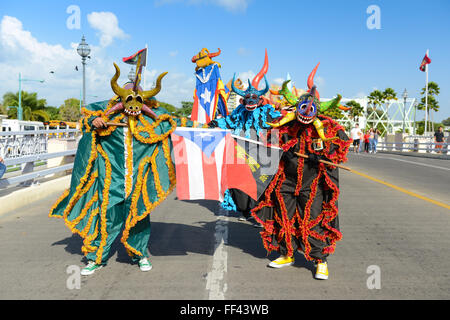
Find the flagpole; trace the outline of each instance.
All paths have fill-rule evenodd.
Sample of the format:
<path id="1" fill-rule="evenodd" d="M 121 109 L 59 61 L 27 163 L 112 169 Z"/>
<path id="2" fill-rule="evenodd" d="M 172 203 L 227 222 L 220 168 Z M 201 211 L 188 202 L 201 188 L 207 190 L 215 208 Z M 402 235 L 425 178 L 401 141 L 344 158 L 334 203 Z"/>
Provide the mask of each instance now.
<path id="1" fill-rule="evenodd" d="M 427 63 L 425 67 L 426 69 L 426 82 L 425 99 L 425 129 L 424 134 L 426 138 L 427 135 L 427 131 L 428 113 L 428 65 Z M 429 51 L 427 48 L 426 56 L 429 57 Z"/>
<path id="2" fill-rule="evenodd" d="M 143 87 L 142 87 L 145 92 L 146 84 L 146 76 L 145 74 L 147 62 L 148 54 L 148 45 L 147 43 L 145 47 L 146 49 L 146 56 L 144 69 L 143 74 L 144 78 L 143 81 Z"/>

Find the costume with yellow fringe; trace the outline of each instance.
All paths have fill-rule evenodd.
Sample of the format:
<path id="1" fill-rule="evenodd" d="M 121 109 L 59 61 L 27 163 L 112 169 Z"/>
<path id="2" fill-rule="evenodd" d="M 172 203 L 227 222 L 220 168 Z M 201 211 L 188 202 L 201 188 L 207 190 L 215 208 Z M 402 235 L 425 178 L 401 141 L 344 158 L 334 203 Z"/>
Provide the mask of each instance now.
<path id="1" fill-rule="evenodd" d="M 157 104 L 153 97 L 161 90 L 161 80 L 166 73 L 161 74 L 158 78 L 154 90 L 144 91 L 138 86 L 140 74 L 135 82 L 123 87 L 118 86 L 117 81 L 120 74 L 119 68 L 114 64 L 116 72 L 110 84 L 117 96 L 111 100 L 93 103 L 83 109 L 83 116 L 81 120 L 83 136 L 79 142 L 74 164 L 70 186 L 51 208 L 50 217 L 63 218 L 70 230 L 83 238 L 82 251 L 88 259 L 99 264 L 105 264 L 112 244 L 123 229 L 121 240 L 129 255 L 135 260 L 148 256 L 147 248 L 150 235 L 150 221 L 149 214 L 165 199 L 175 186 L 176 181 L 174 165 L 171 156 L 172 145 L 169 137 L 178 124 L 163 108 L 155 108 Z M 98 117 L 103 118 L 108 124 L 107 128 L 96 129 L 91 122 Z"/>
<path id="2" fill-rule="evenodd" d="M 326 160 L 336 164 L 347 161 L 346 157 L 351 141 L 347 136 L 343 127 L 331 118 L 318 114 L 321 111 L 339 104 L 340 96 L 330 102 L 320 103 L 319 95 L 313 83 L 313 79 L 317 66 L 311 74 L 308 80 L 309 92 L 297 98 L 288 93 L 284 84 L 285 98 L 292 103 L 296 111 L 288 113 L 277 122 L 269 124 L 273 127 L 279 129 L 279 143 L 284 152 L 280 162 L 278 171 L 267 188 L 262 199 L 252 211 L 252 215 L 264 228 L 260 233 L 267 252 L 274 250 L 285 256 L 292 257 L 297 250 L 302 252 L 307 260 L 313 260 L 317 262 L 325 262 L 328 255 L 334 252 L 336 242 L 343 238 L 339 228 L 338 211 L 339 181 L 338 168 L 334 166 L 328 166 L 318 160 Z"/>

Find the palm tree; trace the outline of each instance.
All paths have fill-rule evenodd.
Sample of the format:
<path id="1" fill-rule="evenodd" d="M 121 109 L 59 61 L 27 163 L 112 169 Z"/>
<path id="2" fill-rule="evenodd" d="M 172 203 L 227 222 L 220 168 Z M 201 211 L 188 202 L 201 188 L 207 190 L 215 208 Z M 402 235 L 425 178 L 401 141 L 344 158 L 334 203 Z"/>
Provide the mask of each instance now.
<path id="1" fill-rule="evenodd" d="M 348 102 L 347 101 L 346 106 L 351 108 L 349 111 L 349 116 L 353 121 L 363 115 L 364 108 L 357 102 L 354 100 L 352 100 Z"/>
<path id="2" fill-rule="evenodd" d="M 22 91 L 22 101 L 23 119 L 30 121 L 47 121 L 51 118 L 45 110 L 46 100 L 37 98 L 37 92 L 29 93 L 25 91 Z M 19 93 L 6 92 L 3 97 L 3 106 L 19 106 Z M 9 118 L 17 119 L 17 108 L 12 108 L 7 111 Z"/>
<path id="3" fill-rule="evenodd" d="M 385 101 L 385 96 L 382 91 L 377 90 L 375 90 L 371 92 L 368 97 L 369 102 L 373 107 L 375 109 L 378 107 L 376 106 L 383 104 Z"/>
<path id="4" fill-rule="evenodd" d="M 438 102 L 435 96 L 439 95 L 440 91 L 440 89 L 437 83 L 432 81 L 428 83 L 428 89 L 427 110 L 427 118 L 430 119 L 430 110 L 433 110 L 434 112 L 438 112 L 440 107 Z M 418 104 L 417 109 L 421 110 L 425 110 L 425 96 L 423 96 L 420 103 Z M 425 95 L 426 87 L 424 87 L 421 91 L 421 95 Z M 428 125 L 427 127 L 427 131 L 430 129 Z"/>

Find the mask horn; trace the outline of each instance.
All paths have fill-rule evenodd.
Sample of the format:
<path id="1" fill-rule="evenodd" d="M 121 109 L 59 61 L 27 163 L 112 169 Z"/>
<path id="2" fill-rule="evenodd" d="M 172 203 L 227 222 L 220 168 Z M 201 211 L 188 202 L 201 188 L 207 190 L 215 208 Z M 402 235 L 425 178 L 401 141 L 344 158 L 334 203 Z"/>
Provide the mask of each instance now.
<path id="1" fill-rule="evenodd" d="M 245 96 L 245 92 L 241 90 L 236 88 L 234 84 L 235 82 L 235 75 L 234 73 L 233 79 L 231 85 L 233 93 L 234 92 L 239 95 L 243 97 Z"/>
<path id="2" fill-rule="evenodd" d="M 209 58 L 212 58 L 217 56 L 220 55 L 221 51 L 219 47 L 218 49 L 218 52 L 212 53 L 208 53 Z"/>
<path id="3" fill-rule="evenodd" d="M 144 99 L 144 100 L 152 97 L 159 93 L 161 89 L 161 82 L 162 78 L 169 72 L 164 72 L 158 76 L 156 83 L 156 87 L 154 89 L 146 91 L 143 92 L 142 95 Z"/>
<path id="4" fill-rule="evenodd" d="M 314 85 L 314 78 L 318 68 L 320 64 L 320 62 L 319 62 L 310 74 L 307 80 L 307 83 L 308 89 L 312 89 L 312 88 Z M 319 93 L 316 89 L 315 94 L 316 98 L 320 100 Z"/>
<path id="5" fill-rule="evenodd" d="M 282 126 L 296 119 L 296 116 L 294 112 L 289 112 L 278 122 L 274 123 L 271 123 L 265 122 L 269 125 L 275 128 L 281 127 Z"/>
<path id="6" fill-rule="evenodd" d="M 120 97 L 125 97 L 128 91 L 120 87 L 117 83 L 118 78 L 120 77 L 120 70 L 118 66 L 114 63 L 115 70 L 115 74 L 112 78 L 111 81 L 111 87 L 114 93 Z"/>
<path id="7" fill-rule="evenodd" d="M 265 57 L 264 64 L 262 68 L 258 74 L 256 75 L 252 81 L 252 84 L 255 89 L 258 89 L 259 83 L 260 81 L 267 72 L 268 70 L 268 61 L 267 48 L 265 51 Z"/>
<path id="8" fill-rule="evenodd" d="M 265 86 L 266 87 L 262 90 L 259 90 L 258 92 L 258 96 L 261 96 L 265 94 L 269 91 L 269 84 L 267 79 L 264 74 Z"/>
<path id="9" fill-rule="evenodd" d="M 292 94 L 292 92 L 288 89 L 287 84 L 292 80 L 287 80 L 283 82 L 281 90 L 278 92 L 283 95 L 283 96 L 290 105 L 293 106 L 297 104 L 298 100 L 298 98 Z"/>

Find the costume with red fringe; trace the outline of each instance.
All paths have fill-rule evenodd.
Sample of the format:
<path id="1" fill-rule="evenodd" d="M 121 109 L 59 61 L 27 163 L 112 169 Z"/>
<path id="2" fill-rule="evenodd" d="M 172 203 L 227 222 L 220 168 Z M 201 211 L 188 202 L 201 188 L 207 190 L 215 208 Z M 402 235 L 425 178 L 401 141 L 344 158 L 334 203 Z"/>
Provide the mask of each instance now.
<path id="1" fill-rule="evenodd" d="M 326 160 L 337 164 L 347 161 L 346 157 L 351 141 L 347 136 L 342 126 L 327 116 L 319 115 L 319 120 L 323 123 L 325 138 L 338 137 L 333 140 L 323 140 L 323 150 L 316 151 L 313 144 L 313 140 L 321 138 L 313 124 L 304 124 L 298 121 L 289 122 L 279 127 L 279 134 L 280 146 L 284 152 L 279 165 L 279 169 L 265 192 L 263 199 L 252 211 L 252 215 L 263 227 L 261 234 L 264 246 L 268 252 L 275 250 L 283 255 L 292 256 L 296 250 L 302 251 L 306 259 L 321 262 L 326 261 L 326 257 L 335 251 L 336 242 L 342 239 L 342 234 L 339 229 L 338 209 L 339 183 L 338 168 L 320 163 L 317 159 Z M 294 154 L 299 153 L 309 156 L 309 160 Z"/>

